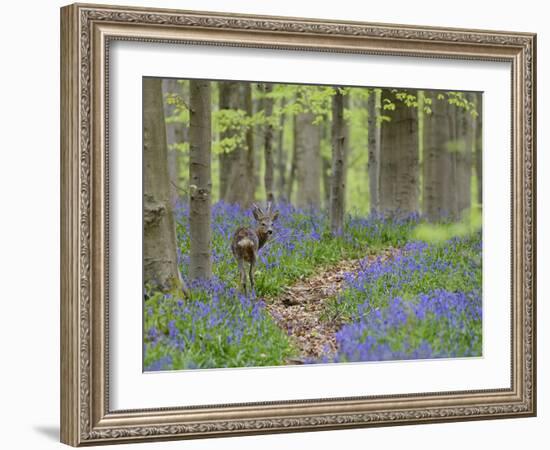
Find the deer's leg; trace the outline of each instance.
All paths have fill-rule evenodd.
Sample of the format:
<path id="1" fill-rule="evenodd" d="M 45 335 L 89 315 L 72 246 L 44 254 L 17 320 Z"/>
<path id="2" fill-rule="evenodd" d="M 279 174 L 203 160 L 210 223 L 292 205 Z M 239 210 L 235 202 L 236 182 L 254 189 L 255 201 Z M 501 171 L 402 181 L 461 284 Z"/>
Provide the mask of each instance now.
<path id="1" fill-rule="evenodd" d="M 240 259 L 238 261 L 238 270 L 239 268 L 241 286 L 246 296 L 246 273 L 244 265 L 244 260 Z"/>
<path id="2" fill-rule="evenodd" d="M 249 275 L 251 290 L 251 292 L 254 292 L 255 288 L 254 277 L 255 268 L 256 258 L 254 257 L 251 261 L 249 271 Z"/>

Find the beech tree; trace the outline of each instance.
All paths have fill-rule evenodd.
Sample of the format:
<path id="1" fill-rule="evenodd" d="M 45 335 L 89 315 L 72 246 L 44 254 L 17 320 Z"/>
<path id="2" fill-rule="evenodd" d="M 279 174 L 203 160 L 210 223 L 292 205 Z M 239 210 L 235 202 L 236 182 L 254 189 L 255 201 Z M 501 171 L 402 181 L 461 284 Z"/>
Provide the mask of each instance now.
<path id="1" fill-rule="evenodd" d="M 474 94 L 456 92 L 432 93 L 430 114 L 424 116 L 424 130 L 423 211 L 430 220 L 437 221 L 443 217 L 453 220 L 459 220 L 465 212 L 471 208 L 472 204 L 471 194 L 474 151 L 476 158 L 476 174 L 477 172 L 477 146 L 476 141 L 478 121 L 478 114 Z M 482 186 L 478 184 L 478 191 Z"/>
<path id="2" fill-rule="evenodd" d="M 232 140 L 237 142 L 236 147 L 228 151 L 223 150 L 219 152 L 219 160 L 220 164 L 219 177 L 219 199 L 227 201 L 229 197 L 234 198 L 234 195 L 228 192 L 233 188 L 229 186 L 229 181 L 234 170 L 238 170 L 237 166 L 240 164 L 240 160 L 243 150 L 242 145 L 239 144 L 238 136 L 239 132 L 235 117 L 228 121 L 229 125 L 220 134 L 220 140 Z M 241 83 L 234 81 L 224 81 L 218 83 L 219 89 L 219 105 L 220 111 L 231 112 L 238 111 L 242 108 L 241 91 Z"/>
<path id="3" fill-rule="evenodd" d="M 430 221 L 437 221 L 442 217 L 456 214 L 455 188 L 453 184 L 454 174 L 454 166 L 453 155 L 449 147 L 451 143 L 452 119 L 451 106 L 446 98 L 441 97 L 432 98 L 431 113 L 424 116 L 423 151 L 423 212 Z"/>
<path id="4" fill-rule="evenodd" d="M 320 198 L 321 162 L 320 147 L 321 139 L 319 126 L 314 124 L 315 116 L 312 112 L 301 112 L 296 115 L 296 134 L 295 132 L 297 194 L 296 202 L 299 207 L 311 207 L 318 208 L 320 205 Z"/>
<path id="5" fill-rule="evenodd" d="M 284 143 L 284 137 L 285 119 L 286 115 L 284 111 L 286 103 L 284 96 L 280 102 L 281 113 L 279 119 L 279 129 L 277 135 L 277 173 L 278 171 L 277 183 L 278 201 L 282 201 L 286 199 L 286 165 L 287 161 Z"/>
<path id="6" fill-rule="evenodd" d="M 371 213 L 379 211 L 379 194 L 380 172 L 380 133 L 381 129 L 378 123 L 378 119 L 380 107 L 380 96 L 377 90 L 371 89 L 368 98 L 368 150 L 368 173 L 369 181 L 370 209 Z"/>
<path id="7" fill-rule="evenodd" d="M 144 186 L 143 213 L 144 235 L 143 246 L 144 282 L 160 290 L 175 288 L 183 289 L 177 261 L 175 225 L 170 192 L 167 146 L 162 89 L 162 80 L 158 78 L 143 78 L 143 142 Z"/>
<path id="8" fill-rule="evenodd" d="M 200 279 L 209 279 L 212 274 L 211 247 L 211 116 L 211 90 L 209 81 L 199 80 L 190 80 L 190 130 L 189 134 L 190 142 L 189 187 L 189 218 L 190 240 L 190 260 L 189 275 L 191 280 Z"/>
<path id="9" fill-rule="evenodd" d="M 177 198 L 181 194 L 180 187 L 180 160 L 177 145 L 183 142 L 184 136 L 184 128 L 183 124 L 174 120 L 171 120 L 176 113 L 177 109 L 176 102 L 171 102 L 167 101 L 168 97 L 173 96 L 182 96 L 182 89 L 177 79 L 170 78 L 162 80 L 162 90 L 164 101 L 164 110 L 166 129 L 166 134 L 168 150 L 168 164 L 172 195 L 173 198 Z"/>
<path id="10" fill-rule="evenodd" d="M 255 174 L 255 162 L 254 129 L 251 123 L 247 128 L 246 133 L 246 156 L 245 160 L 246 176 L 246 180 L 244 194 L 244 200 L 240 203 L 246 207 L 250 206 L 254 201 L 255 195 L 255 190 L 257 182 L 257 178 Z M 250 119 L 253 115 L 252 83 L 244 83 L 244 102 L 246 114 Z"/>
<path id="11" fill-rule="evenodd" d="M 483 202 L 483 171 L 482 156 L 483 144 L 482 133 L 483 135 L 482 126 L 482 94 L 477 92 L 474 96 L 474 101 L 477 114 L 475 121 L 475 140 L 474 144 L 475 148 L 475 170 L 477 182 L 477 203 L 482 206 Z"/>
<path id="12" fill-rule="evenodd" d="M 346 126 L 344 120 L 344 97 L 340 88 L 337 88 L 332 100 L 332 171 L 330 187 L 330 214 L 331 230 L 333 234 L 341 234 L 344 224 L 345 200 L 345 172 Z"/>
<path id="13" fill-rule="evenodd" d="M 273 125 L 271 121 L 273 113 L 273 98 L 269 96 L 273 90 L 273 85 L 268 83 L 264 85 L 265 99 L 264 97 L 265 116 L 266 120 L 264 134 L 264 153 L 265 165 L 264 184 L 266 199 L 269 203 L 274 201 L 274 168 L 273 145 L 273 133 L 274 135 Z"/>
<path id="14" fill-rule="evenodd" d="M 327 120 L 322 127 L 322 141 L 330 147 L 330 153 L 325 152 L 321 154 L 322 166 L 322 172 L 323 198 L 323 204 L 325 208 L 330 209 L 331 173 L 332 154 L 331 123 Z"/>
<path id="15" fill-rule="evenodd" d="M 380 211 L 385 214 L 403 216 L 418 211 L 419 185 L 418 117 L 417 108 L 408 104 L 411 97 L 416 99 L 415 92 L 399 91 L 388 89 L 382 89 L 382 96 L 383 106 L 391 118 L 382 122 L 381 131 L 380 170 L 380 183 L 379 197 Z"/>
<path id="16" fill-rule="evenodd" d="M 286 197 L 289 202 L 292 202 L 292 195 L 294 183 L 296 177 L 297 161 L 297 123 L 296 114 L 292 118 L 292 142 L 291 151 L 292 151 L 289 171 L 288 180 L 287 186 Z"/>
<path id="17" fill-rule="evenodd" d="M 230 203 L 237 203 L 244 207 L 248 207 L 253 202 L 255 193 L 256 179 L 254 171 L 255 164 L 254 151 L 254 128 L 250 122 L 253 113 L 252 104 L 252 92 L 251 83 L 239 82 L 239 94 L 238 98 L 239 102 L 240 118 L 240 123 L 235 125 L 240 136 L 231 159 L 232 163 L 230 168 L 225 195 L 225 200 Z"/>
<path id="18" fill-rule="evenodd" d="M 472 160 L 475 138 L 475 118 L 472 113 L 468 104 L 460 104 L 453 106 L 456 125 L 454 129 L 455 134 L 453 137 L 454 144 L 452 149 L 455 160 L 455 171 L 456 212 L 453 218 L 458 220 L 464 212 L 470 209 L 471 205 L 471 188 Z M 470 94 L 464 94 L 464 102 L 470 102 L 471 98 Z"/>

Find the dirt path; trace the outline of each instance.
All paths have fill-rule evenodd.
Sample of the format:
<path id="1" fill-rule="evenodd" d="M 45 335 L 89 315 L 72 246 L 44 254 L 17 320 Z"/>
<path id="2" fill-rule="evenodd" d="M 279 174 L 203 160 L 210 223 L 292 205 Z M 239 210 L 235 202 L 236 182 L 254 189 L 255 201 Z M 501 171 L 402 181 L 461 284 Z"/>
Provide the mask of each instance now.
<path id="1" fill-rule="evenodd" d="M 370 264 L 380 257 L 388 260 L 397 254 L 398 249 L 391 248 L 375 255 L 370 255 L 366 258 L 353 260 L 344 260 L 331 267 L 320 269 L 318 273 L 307 279 L 299 281 L 286 289 L 284 293 L 277 297 L 268 299 L 266 307 L 279 326 L 288 333 L 300 351 L 300 357 L 294 360 L 290 360 L 288 364 L 301 364 L 305 359 L 312 358 L 318 359 L 324 356 L 330 356 L 336 352 L 336 340 L 335 335 L 342 325 L 337 321 L 320 321 L 327 300 L 337 294 L 343 287 L 344 274 L 351 272 L 357 272 L 362 266 Z"/>

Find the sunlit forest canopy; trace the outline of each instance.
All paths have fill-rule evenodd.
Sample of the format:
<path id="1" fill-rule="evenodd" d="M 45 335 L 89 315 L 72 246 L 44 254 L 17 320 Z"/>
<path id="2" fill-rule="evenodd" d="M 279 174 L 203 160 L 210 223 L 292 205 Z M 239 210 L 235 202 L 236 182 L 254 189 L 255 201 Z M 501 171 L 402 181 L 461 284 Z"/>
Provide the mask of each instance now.
<path id="1" fill-rule="evenodd" d="M 343 98 L 345 161 L 345 210 L 363 214 L 374 211 L 413 210 L 435 219 L 443 215 L 458 219 L 463 211 L 481 206 L 481 120 L 482 94 L 474 92 L 438 91 L 397 88 L 353 87 L 224 81 L 210 81 L 210 108 L 212 124 L 211 198 L 213 203 L 221 200 L 244 205 L 263 200 L 287 201 L 300 206 L 328 207 L 330 192 L 333 111 L 332 104 L 335 93 L 341 93 Z M 171 183 L 175 194 L 186 196 L 189 188 L 189 80 L 163 79 L 163 94 L 169 153 Z M 271 192 L 265 191 L 266 169 L 269 173 Z M 271 152 L 266 159 L 266 147 Z"/>

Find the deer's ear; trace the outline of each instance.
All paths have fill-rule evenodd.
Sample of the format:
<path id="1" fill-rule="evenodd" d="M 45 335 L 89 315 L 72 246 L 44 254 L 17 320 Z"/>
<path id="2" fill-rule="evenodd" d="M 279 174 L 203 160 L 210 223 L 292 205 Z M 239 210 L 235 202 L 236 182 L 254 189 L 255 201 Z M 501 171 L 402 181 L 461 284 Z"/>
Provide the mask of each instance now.
<path id="1" fill-rule="evenodd" d="M 274 221 L 278 218 L 279 214 L 278 210 L 277 212 L 276 210 L 272 215 L 272 220 Z"/>

